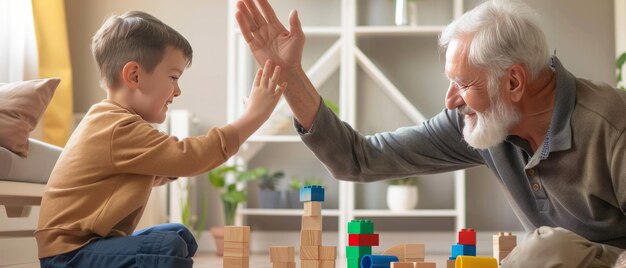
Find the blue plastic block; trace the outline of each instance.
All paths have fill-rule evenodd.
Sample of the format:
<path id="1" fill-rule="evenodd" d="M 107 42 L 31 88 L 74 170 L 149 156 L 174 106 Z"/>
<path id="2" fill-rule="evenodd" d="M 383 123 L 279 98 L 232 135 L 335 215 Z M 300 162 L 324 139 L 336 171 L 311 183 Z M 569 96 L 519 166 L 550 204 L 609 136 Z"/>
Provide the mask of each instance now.
<path id="1" fill-rule="evenodd" d="M 300 202 L 307 202 L 311 201 L 322 202 L 324 201 L 324 189 L 322 186 L 314 185 L 312 186 L 306 186 L 300 189 Z"/>
<path id="2" fill-rule="evenodd" d="M 452 245 L 452 257 L 456 258 L 456 257 L 461 255 L 464 256 L 476 256 L 476 246 L 474 245 L 467 245 L 455 244 L 457 245 Z"/>
<path id="3" fill-rule="evenodd" d="M 399 261 L 398 257 L 390 255 L 364 255 L 361 259 L 361 267 L 364 268 L 388 268 L 390 267 L 392 262 L 397 262 Z"/>

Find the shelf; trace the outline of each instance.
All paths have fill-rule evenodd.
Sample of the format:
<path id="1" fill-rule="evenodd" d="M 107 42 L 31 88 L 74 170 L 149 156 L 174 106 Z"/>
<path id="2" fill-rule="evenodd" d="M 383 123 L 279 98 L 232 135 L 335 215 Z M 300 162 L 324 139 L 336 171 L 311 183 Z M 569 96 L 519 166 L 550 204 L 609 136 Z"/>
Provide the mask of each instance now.
<path id="1" fill-rule="evenodd" d="M 316 36 L 340 36 L 341 32 L 341 28 L 339 27 L 303 27 L 303 31 L 307 37 Z M 234 33 L 238 35 L 241 35 L 239 28 L 235 28 L 237 29 L 234 29 Z"/>
<path id="2" fill-rule="evenodd" d="M 404 211 L 399 212 L 387 210 L 377 210 L 359 209 L 355 209 L 353 215 L 356 217 L 457 217 L 459 213 L 457 210 L 451 209 L 420 209 Z"/>
<path id="3" fill-rule="evenodd" d="M 301 142 L 301 138 L 299 136 L 293 135 L 253 135 L 246 141 L 249 142 L 297 142 Z"/>
<path id="4" fill-rule="evenodd" d="M 242 208 L 244 209 L 239 209 L 239 213 L 243 215 L 269 216 L 303 216 L 303 209 L 270 209 L 248 208 Z M 339 210 L 335 209 L 322 209 L 322 216 L 339 216 Z"/>
<path id="5" fill-rule="evenodd" d="M 435 36 L 439 34 L 446 26 L 357 26 L 356 29 L 356 35 L 359 36 Z"/>

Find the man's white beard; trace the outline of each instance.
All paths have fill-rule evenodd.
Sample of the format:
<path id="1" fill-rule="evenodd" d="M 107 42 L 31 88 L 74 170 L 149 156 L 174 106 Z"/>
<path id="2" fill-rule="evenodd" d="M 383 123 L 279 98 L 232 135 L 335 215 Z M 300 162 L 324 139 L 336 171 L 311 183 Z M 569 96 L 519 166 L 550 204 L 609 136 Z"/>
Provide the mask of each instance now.
<path id="1" fill-rule="evenodd" d="M 508 106 L 496 96 L 492 102 L 492 108 L 488 111 L 484 113 L 479 113 L 470 108 L 466 105 L 459 107 L 459 111 L 463 114 L 475 112 L 476 117 L 474 118 L 465 117 L 465 125 L 463 131 L 465 141 L 471 146 L 478 149 L 486 149 L 500 143 L 506 139 L 512 126 L 518 122 L 520 118 L 519 113 L 512 107 Z"/>

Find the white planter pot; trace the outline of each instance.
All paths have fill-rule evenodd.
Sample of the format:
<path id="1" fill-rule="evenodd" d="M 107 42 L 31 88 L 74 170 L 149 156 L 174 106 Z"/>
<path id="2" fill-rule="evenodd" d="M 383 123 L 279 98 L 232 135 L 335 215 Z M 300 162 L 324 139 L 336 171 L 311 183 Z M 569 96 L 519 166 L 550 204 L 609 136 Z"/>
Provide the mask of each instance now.
<path id="1" fill-rule="evenodd" d="M 418 190 L 417 186 L 395 185 L 389 185 L 387 189 L 387 204 L 390 210 L 395 211 L 404 211 L 413 209 L 416 207 L 418 200 Z"/>

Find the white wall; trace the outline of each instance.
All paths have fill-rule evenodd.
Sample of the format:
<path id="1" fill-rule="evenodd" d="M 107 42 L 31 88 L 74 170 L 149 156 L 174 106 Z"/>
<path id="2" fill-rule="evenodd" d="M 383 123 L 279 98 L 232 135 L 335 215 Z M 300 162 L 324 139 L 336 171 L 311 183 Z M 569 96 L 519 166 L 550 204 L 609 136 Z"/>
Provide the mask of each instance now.
<path id="1" fill-rule="evenodd" d="M 174 2 L 165 0 L 144 0 L 126 1 L 120 0 L 100 1 L 66 0 L 75 87 L 74 102 L 76 112 L 85 112 L 93 104 L 104 98 L 104 91 L 99 89 L 97 67 L 90 53 L 90 38 L 108 14 L 115 13 L 119 14 L 134 9 L 146 11 L 159 18 L 187 37 L 194 49 L 194 65 L 181 77 L 182 95 L 172 105 L 172 109 L 188 109 L 198 115 L 201 129 L 226 124 L 226 40 L 227 22 L 234 18 L 227 14 L 227 1 L 202 1 L 180 0 Z M 612 83 L 615 79 L 615 46 L 613 1 L 563 0 L 527 0 L 528 4 L 535 8 L 540 15 L 542 27 L 545 31 L 551 48 L 556 48 L 559 56 L 567 68 L 576 75 Z M 491 174 L 486 169 L 475 169 L 468 172 L 468 225 L 484 230 L 519 230 L 520 226 L 503 198 L 500 188 Z M 220 223 L 214 216 L 220 214 L 216 200 L 212 198 L 209 226 Z M 440 92 L 428 95 L 427 103 L 434 103 L 443 108 L 443 87 Z M 294 152 L 287 145 L 284 150 L 275 150 L 273 154 L 289 156 Z M 306 9 L 299 11 L 304 22 L 319 14 L 309 14 Z M 435 58 L 434 66 L 443 77 L 443 66 Z M 319 163 L 311 163 L 311 168 L 323 174 Z M 282 18 L 288 16 L 285 8 L 278 14 Z M 474 6 L 476 1 L 466 1 L 468 7 Z M 198 189 L 208 189 L 204 183 Z"/>

